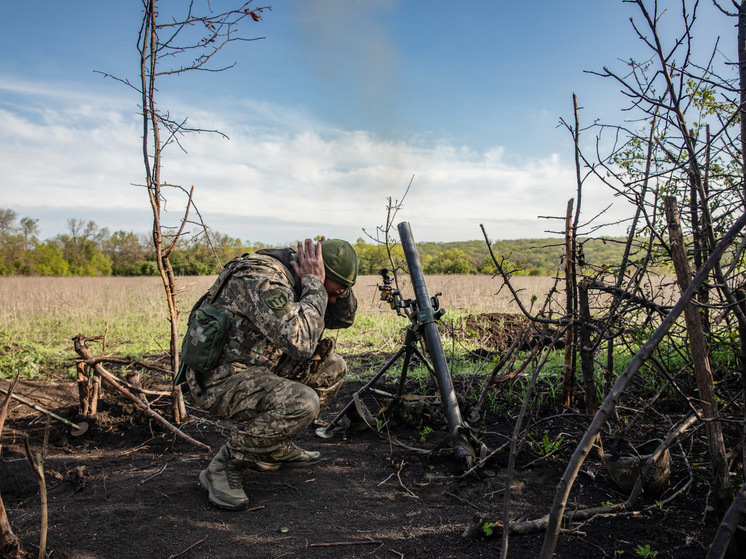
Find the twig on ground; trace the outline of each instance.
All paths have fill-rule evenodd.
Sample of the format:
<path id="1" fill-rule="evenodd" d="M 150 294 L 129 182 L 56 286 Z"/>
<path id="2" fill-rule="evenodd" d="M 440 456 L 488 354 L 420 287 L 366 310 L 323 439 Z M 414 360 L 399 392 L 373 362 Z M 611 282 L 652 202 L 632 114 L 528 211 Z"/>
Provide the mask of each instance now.
<path id="1" fill-rule="evenodd" d="M 400 475 L 401 472 L 406 463 L 404 460 L 402 460 L 397 471 L 388 476 L 387 478 L 378 484 L 378 488 L 379 487 L 384 484 L 395 475 L 396 475 L 399 481 L 400 486 L 406 491 L 408 495 L 414 498 L 419 499 L 419 497 L 404 485 Z"/>
<path id="2" fill-rule="evenodd" d="M 390 479 L 395 475 L 395 473 L 391 473 L 389 476 L 377 485 L 379 487 L 383 485 Z"/>
<path id="3" fill-rule="evenodd" d="M 520 467 L 523 470 L 527 469 L 537 463 L 555 454 L 560 448 L 560 446 L 543 455 Z"/>
<path id="4" fill-rule="evenodd" d="M 461 502 L 474 508 L 477 510 L 483 510 L 482 508 L 472 503 L 467 500 L 462 498 L 455 494 L 444 491 L 443 493 L 444 495 L 449 496 L 456 499 Z"/>
<path id="5" fill-rule="evenodd" d="M 460 476 L 462 478 L 466 477 L 475 471 L 479 468 L 483 467 L 488 461 L 491 458 L 499 452 L 511 445 L 509 440 L 502 445 L 492 451 L 486 456 L 480 460 L 474 465 Z"/>
<path id="6" fill-rule="evenodd" d="M 621 511 L 610 513 L 600 513 L 592 515 L 574 528 L 569 532 L 575 532 L 581 528 L 593 522 L 595 519 L 600 518 L 637 516 L 641 516 L 641 511 L 633 511 L 619 510 Z"/>
<path id="7" fill-rule="evenodd" d="M 116 380 L 131 391 L 147 395 L 152 395 L 162 397 L 171 396 L 171 392 L 147 389 L 135 385 L 125 380 L 115 376 Z M 115 364 L 120 363 L 132 363 L 128 360 L 107 358 L 93 358 L 85 360 L 79 360 L 88 366 L 93 368 L 96 365 L 105 362 L 110 362 Z M 133 364 L 147 367 L 140 362 L 134 362 Z"/>
<path id="8" fill-rule="evenodd" d="M 307 547 L 323 547 L 344 546 L 359 545 L 374 544 L 381 545 L 384 543 L 380 540 L 365 540 L 363 541 L 342 541 L 338 542 L 318 543 L 312 543 Z"/>
<path id="9" fill-rule="evenodd" d="M 165 470 L 168 464 L 164 464 L 160 471 L 153 475 L 140 481 L 138 484 L 142 484 L 162 474 Z"/>
<path id="10" fill-rule="evenodd" d="M 116 455 L 118 457 L 126 456 L 127 455 L 132 454 L 141 450 L 146 450 L 150 448 L 147 444 L 147 440 L 146 442 L 141 444 L 136 447 L 129 449 L 123 451 Z"/>
<path id="11" fill-rule="evenodd" d="M 172 555 L 170 555 L 168 559 L 174 559 L 178 557 L 183 555 L 198 545 L 205 542 L 206 541 L 206 537 L 199 540 L 180 552 Z"/>

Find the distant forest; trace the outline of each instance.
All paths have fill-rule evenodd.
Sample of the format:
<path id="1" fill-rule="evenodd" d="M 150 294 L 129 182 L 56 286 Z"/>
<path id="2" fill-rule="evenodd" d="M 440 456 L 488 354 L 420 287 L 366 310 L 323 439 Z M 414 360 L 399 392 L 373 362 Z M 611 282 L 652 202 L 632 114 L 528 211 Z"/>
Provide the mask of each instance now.
<path id="1" fill-rule="evenodd" d="M 150 236 L 121 231 L 112 232 L 89 221 L 68 219 L 69 232 L 44 241 L 38 238 L 38 220 L 18 217 L 14 210 L 0 209 L 0 276 L 30 275 L 35 276 L 135 276 L 159 275 Z M 170 260 L 176 275 L 210 275 L 218 273 L 222 265 L 235 256 L 270 246 L 262 243 L 252 243 L 212 232 L 208 241 L 204 234 L 182 238 L 178 247 L 171 253 Z M 494 274 L 497 270 L 485 240 L 457 242 L 419 242 L 417 246 L 424 272 L 428 274 Z M 562 265 L 564 247 L 562 238 L 500 240 L 492 243 L 493 255 L 514 275 L 552 276 Z M 578 238 L 582 265 L 598 269 L 618 264 L 622 259 L 624 244 L 622 239 Z M 380 268 L 391 268 L 385 247 L 370 240 L 359 238 L 353 243 L 358 253 L 361 275 L 376 274 Z M 402 248 L 396 245 L 392 251 L 397 262 L 404 262 Z"/>

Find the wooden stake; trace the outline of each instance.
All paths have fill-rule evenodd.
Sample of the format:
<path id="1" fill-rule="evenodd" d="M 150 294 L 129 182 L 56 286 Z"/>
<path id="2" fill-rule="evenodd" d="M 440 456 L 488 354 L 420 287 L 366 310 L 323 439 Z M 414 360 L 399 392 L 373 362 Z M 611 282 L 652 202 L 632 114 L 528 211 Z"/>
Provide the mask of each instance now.
<path id="1" fill-rule="evenodd" d="M 696 306 L 690 302 L 684 309 L 684 314 L 698 390 L 703 410 L 703 415 L 706 420 L 717 419 L 718 411 L 713 380 L 701 316 Z M 672 258 L 680 288 L 683 293 L 691 284 L 691 270 L 687 259 L 683 236 L 675 197 L 668 196 L 663 200 L 668 226 Z M 730 484 L 721 422 L 716 420 L 705 422 L 711 460 L 711 467 L 719 501 L 730 500 Z M 728 503 L 719 502 L 720 507 Z"/>

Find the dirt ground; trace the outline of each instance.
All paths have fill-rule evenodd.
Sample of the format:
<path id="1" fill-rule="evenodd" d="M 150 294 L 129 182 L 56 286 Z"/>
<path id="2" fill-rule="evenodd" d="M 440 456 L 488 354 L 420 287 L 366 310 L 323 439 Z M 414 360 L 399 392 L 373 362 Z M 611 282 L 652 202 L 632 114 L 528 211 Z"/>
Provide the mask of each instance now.
<path id="1" fill-rule="evenodd" d="M 310 429 L 297 441 L 301 447 L 321 451 L 324 460 L 311 467 L 244 473 L 244 487 L 251 500 L 248 512 L 230 512 L 211 507 L 197 477 L 213 457 L 148 419 L 114 391 L 105 390 L 98 414 L 84 435 L 72 438 L 68 426 L 53 420 L 45 465 L 49 505 L 48 557 L 78 559 L 139 558 L 168 559 L 300 557 L 305 558 L 489 558 L 500 556 L 500 536 L 463 537 L 476 513 L 498 521 L 502 518 L 508 448 L 499 451 L 474 473 L 464 476 L 466 460 L 456 458 L 449 443 L 438 449 L 446 434 L 437 418 L 430 424 L 433 431 L 392 419 L 382 430 L 342 431 L 325 441 Z M 646 544 L 657 558 L 704 558 L 719 521 L 709 507 L 708 463 L 686 460 L 674 451 L 670 484 L 662 496 L 648 497 L 644 505 L 654 505 L 691 480 L 690 486 L 667 504 L 570 526 L 558 539 L 556 558 L 641 557 Z M 563 438 L 558 450 L 547 456 L 527 445 L 519 455 L 512 483 L 511 519 L 535 519 L 547 514 L 568 459 L 591 419 L 581 414 L 538 409 L 532 419 L 536 441 L 545 433 L 551 441 Z M 3 441 L 0 488 L 11 525 L 27 551 L 37 556 L 41 513 L 39 485 L 25 457 L 20 432 L 28 433 L 34 450 L 41 448 L 46 422 L 44 415 L 13 401 Z M 573 488 L 568 508 L 583 508 L 626 499 L 597 459 L 588 458 Z M 61 416 L 77 420 L 77 387 L 73 380 L 22 381 L 16 391 Z M 493 405 L 472 426 L 479 439 L 491 450 L 501 447 L 512 434 L 514 417 Z M 182 426 L 184 432 L 218 450 L 231 427 L 190 406 L 191 420 Z M 543 544 L 544 532 L 510 536 L 508 558 L 536 559 Z M 330 421 L 363 384 L 348 381 L 331 408 L 322 413 L 321 420 Z M 156 377 L 145 383 L 147 388 L 167 389 L 169 383 Z M 642 427 L 641 436 L 661 435 L 655 422 Z M 456 391 L 462 394 L 473 379 L 456 377 Z M 169 404 L 164 400 L 151 405 L 167 417 Z M 694 439 L 686 453 L 697 454 L 700 442 Z M 423 394 L 420 383 L 411 383 L 411 393 Z M 463 404 L 462 414 L 469 416 L 468 404 Z"/>

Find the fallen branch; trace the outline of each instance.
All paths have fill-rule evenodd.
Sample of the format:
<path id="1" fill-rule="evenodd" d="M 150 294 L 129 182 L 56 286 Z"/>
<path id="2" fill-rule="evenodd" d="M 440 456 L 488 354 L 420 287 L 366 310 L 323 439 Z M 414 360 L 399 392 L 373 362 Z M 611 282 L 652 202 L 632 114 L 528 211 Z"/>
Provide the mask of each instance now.
<path id="1" fill-rule="evenodd" d="M 162 373 L 171 377 L 172 373 L 169 369 L 142 361 L 123 358 L 107 357 L 101 356 L 87 360 L 86 364 L 92 367 L 100 363 L 110 363 L 126 365 L 132 365 Z"/>
<path id="2" fill-rule="evenodd" d="M 343 541 L 339 542 L 319 543 L 315 543 L 309 544 L 309 547 L 327 547 L 340 546 L 363 545 L 372 544 L 383 545 L 384 542 L 380 540 L 365 540 L 361 541 Z"/>
<path id="3" fill-rule="evenodd" d="M 170 396 L 172 392 L 145 389 L 139 386 L 136 386 L 129 382 L 125 380 L 118 377 L 114 376 L 115 380 L 126 387 L 128 390 L 139 393 L 147 395 L 158 396 Z M 90 366 L 95 366 L 95 360 L 86 361 L 82 360 L 80 362 L 84 363 Z"/>
<path id="4" fill-rule="evenodd" d="M 613 505 L 585 509 L 564 513 L 561 524 L 566 525 L 573 521 L 582 522 L 598 515 L 616 514 L 626 511 L 624 503 Z M 551 515 L 547 514 L 541 518 L 508 524 L 509 535 L 524 535 L 546 530 Z M 484 536 L 484 526 L 492 515 L 485 513 L 476 513 L 470 523 L 461 536 L 467 538 L 472 538 Z M 492 527 L 494 537 L 504 532 L 504 525 L 496 521 Z"/>
<path id="5" fill-rule="evenodd" d="M 455 494 L 448 492 L 444 491 L 443 494 L 444 495 L 451 497 L 466 505 L 470 506 L 476 509 L 477 510 L 483 510 L 482 508 L 459 496 Z"/>
<path id="6" fill-rule="evenodd" d="M 156 420 L 173 433 L 200 448 L 209 452 L 212 449 L 207 445 L 194 439 L 177 428 L 122 386 L 121 386 L 116 377 L 104 369 L 99 363 L 93 366 L 95 373 L 105 380 L 118 392 L 130 400 L 141 410 L 151 418 Z M 86 360 L 90 360 L 91 356 L 86 345 L 87 338 L 79 334 L 73 339 L 76 352 Z"/>

